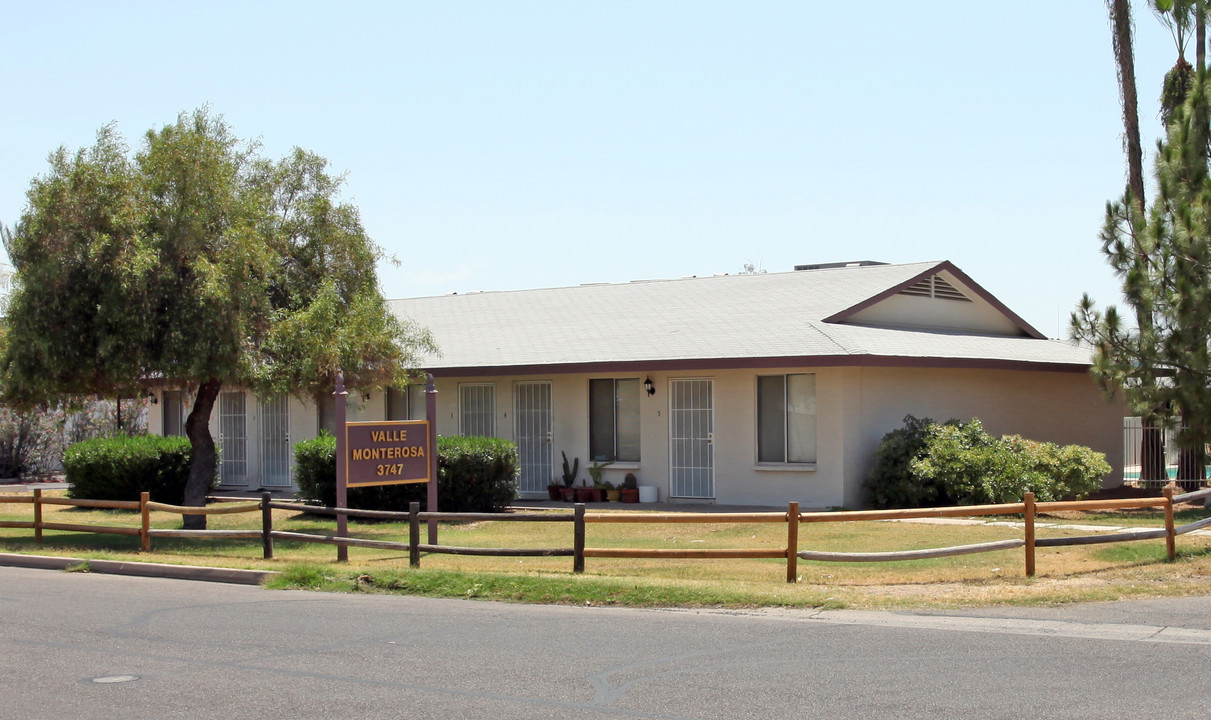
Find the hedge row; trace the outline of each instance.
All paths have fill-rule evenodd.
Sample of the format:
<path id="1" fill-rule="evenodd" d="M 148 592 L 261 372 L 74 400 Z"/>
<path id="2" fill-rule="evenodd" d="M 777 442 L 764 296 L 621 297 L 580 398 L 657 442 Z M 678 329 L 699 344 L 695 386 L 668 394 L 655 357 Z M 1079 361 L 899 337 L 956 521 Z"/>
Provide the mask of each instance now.
<path id="1" fill-rule="evenodd" d="M 509 506 L 517 496 L 518 457 L 515 443 L 495 438 L 452 436 L 439 436 L 437 440 L 438 470 L 438 506 L 440 510 L 452 512 L 498 512 Z M 298 443 L 294 447 L 296 480 L 300 498 L 327 506 L 336 506 L 336 438 L 323 432 L 316 438 Z M 427 504 L 427 489 L 425 484 L 406 484 L 355 488 L 348 489 L 348 504 L 350 508 L 406 511 L 411 502 L 420 502 L 423 509 Z"/>
<path id="2" fill-rule="evenodd" d="M 122 437 L 97 438 L 72 444 L 65 452 L 63 461 L 69 497 L 121 501 L 137 500 L 141 492 L 148 491 L 153 501 L 182 505 L 192 457 L 189 440 L 182 437 L 137 436 Z M 211 485 L 217 484 L 217 476 Z"/>

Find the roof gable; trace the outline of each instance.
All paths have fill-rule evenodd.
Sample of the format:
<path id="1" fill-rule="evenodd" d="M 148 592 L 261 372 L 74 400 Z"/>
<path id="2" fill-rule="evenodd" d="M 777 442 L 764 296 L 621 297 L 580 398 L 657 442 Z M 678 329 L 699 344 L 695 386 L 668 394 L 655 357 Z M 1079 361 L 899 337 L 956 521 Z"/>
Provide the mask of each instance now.
<path id="1" fill-rule="evenodd" d="M 887 328 L 901 328 L 965 332 L 1012 337 L 1045 338 L 1040 333 L 947 260 L 825 319 L 824 322 Z"/>

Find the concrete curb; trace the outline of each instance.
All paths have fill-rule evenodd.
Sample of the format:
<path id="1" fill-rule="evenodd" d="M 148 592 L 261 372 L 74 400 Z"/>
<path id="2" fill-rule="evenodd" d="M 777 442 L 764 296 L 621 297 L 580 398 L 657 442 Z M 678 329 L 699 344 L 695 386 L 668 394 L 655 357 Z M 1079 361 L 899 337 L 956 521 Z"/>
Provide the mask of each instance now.
<path id="1" fill-rule="evenodd" d="M 152 577 L 251 585 L 259 585 L 269 578 L 280 574 L 275 571 L 265 571 L 165 564 L 59 557 L 0 553 L 0 566 L 62 570 L 83 564 L 87 565 L 89 572 L 146 577 Z"/>

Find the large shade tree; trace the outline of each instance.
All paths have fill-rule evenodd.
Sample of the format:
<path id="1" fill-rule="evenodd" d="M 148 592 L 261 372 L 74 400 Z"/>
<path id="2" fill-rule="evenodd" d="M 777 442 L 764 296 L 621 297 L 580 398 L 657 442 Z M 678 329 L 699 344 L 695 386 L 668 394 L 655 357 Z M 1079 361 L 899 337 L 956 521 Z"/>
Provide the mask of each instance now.
<path id="1" fill-rule="evenodd" d="M 350 387 L 369 387 L 405 382 L 420 353 L 434 349 L 426 331 L 391 314 L 379 291 L 374 267 L 383 254 L 367 235 L 355 207 L 340 200 L 341 178 L 330 174 L 322 157 L 297 149 L 279 161 L 262 157 L 256 144 L 238 140 L 223 119 L 203 107 L 147 134 L 133 154 L 112 125 L 100 129 L 94 146 L 73 152 L 61 148 L 50 156 L 50 171 L 31 182 L 23 215 L 3 239 L 17 273 L 0 360 L 6 401 L 26 405 L 79 395 L 130 396 L 162 383 L 188 387 L 194 400 L 185 423 L 193 449 L 193 463 L 185 496 L 187 504 L 202 505 L 218 460 L 208 421 L 222 386 L 234 385 L 266 395 L 291 393 L 307 397 L 331 390 L 336 371 L 341 368 Z M 186 527 L 205 527 L 205 516 L 186 516 Z"/>

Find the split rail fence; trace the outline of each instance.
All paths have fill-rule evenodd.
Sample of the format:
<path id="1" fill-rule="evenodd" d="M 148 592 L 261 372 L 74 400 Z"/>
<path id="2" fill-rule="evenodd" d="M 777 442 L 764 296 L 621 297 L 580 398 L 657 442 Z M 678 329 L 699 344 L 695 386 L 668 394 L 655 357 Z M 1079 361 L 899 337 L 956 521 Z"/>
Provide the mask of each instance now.
<path id="1" fill-rule="evenodd" d="M 584 572 L 585 558 L 678 559 L 730 559 L 753 558 L 785 559 L 787 583 L 797 582 L 799 560 L 835 562 L 885 562 L 946 557 L 1023 548 L 1026 576 L 1034 576 L 1036 548 L 1122 542 L 1164 538 L 1169 560 L 1176 558 L 1176 537 L 1211 525 L 1211 517 L 1175 527 L 1174 504 L 1211 497 L 1211 488 L 1177 495 L 1168 487 L 1160 497 L 1087 501 L 1035 502 L 1033 494 L 1028 492 L 1021 503 L 935 508 L 800 513 L 798 503 L 789 503 L 786 512 L 698 513 L 608 512 L 586 513 L 584 504 L 575 504 L 573 513 L 482 513 L 420 512 L 418 503 L 412 503 L 409 513 L 325 507 L 273 500 L 268 492 L 252 503 L 245 498 L 211 497 L 209 501 L 236 503 L 205 507 L 176 506 L 150 501 L 146 492 L 139 501 L 106 501 L 45 496 L 37 489 L 30 495 L 0 495 L 0 504 L 24 503 L 33 505 L 33 521 L 0 521 L 0 528 L 32 528 L 37 543 L 42 544 L 44 530 L 119 534 L 140 537 L 142 550 L 150 553 L 152 538 L 261 539 L 265 559 L 274 558 L 274 540 L 408 551 L 411 566 L 419 568 L 421 553 L 506 557 L 573 557 L 573 572 Z M 1021 515 L 1024 520 L 1023 538 L 939 548 L 869 553 L 800 550 L 800 526 L 813 523 L 994 516 Z M 721 524 L 782 523 L 787 526 L 785 547 L 685 549 L 586 547 L 586 525 L 608 523 L 656 524 L 677 523 Z M 420 523 L 430 521 L 455 522 L 552 522 L 573 524 L 572 548 L 494 548 L 454 546 L 420 542 Z M 1139 509 L 1161 507 L 1166 521 L 1163 528 L 1070 537 L 1036 538 L 1036 514 L 1069 510 Z M 408 523 L 408 543 L 274 530 L 273 509 Z M 261 530 L 192 530 L 151 528 L 150 513 L 154 511 L 186 515 L 204 515 L 261 512 Z M 140 511 L 140 527 L 44 522 L 44 505 Z"/>

